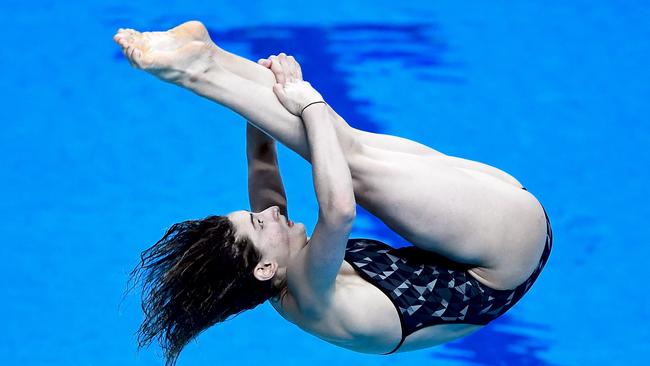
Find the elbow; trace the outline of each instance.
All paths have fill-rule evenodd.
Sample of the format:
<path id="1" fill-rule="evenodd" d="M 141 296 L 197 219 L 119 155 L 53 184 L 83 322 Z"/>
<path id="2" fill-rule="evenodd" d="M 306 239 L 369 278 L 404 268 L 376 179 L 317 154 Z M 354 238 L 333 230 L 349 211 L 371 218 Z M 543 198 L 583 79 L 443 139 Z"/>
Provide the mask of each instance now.
<path id="1" fill-rule="evenodd" d="M 325 217 L 327 217 L 329 222 L 335 223 L 339 225 L 351 225 L 354 221 L 356 217 L 356 203 L 353 198 L 352 200 L 344 200 L 333 202 L 328 209 L 322 210 L 321 214 Z"/>
<path id="2" fill-rule="evenodd" d="M 354 203 L 350 205 L 339 209 L 339 215 L 342 222 L 351 225 L 354 221 L 356 217 L 356 206 Z"/>

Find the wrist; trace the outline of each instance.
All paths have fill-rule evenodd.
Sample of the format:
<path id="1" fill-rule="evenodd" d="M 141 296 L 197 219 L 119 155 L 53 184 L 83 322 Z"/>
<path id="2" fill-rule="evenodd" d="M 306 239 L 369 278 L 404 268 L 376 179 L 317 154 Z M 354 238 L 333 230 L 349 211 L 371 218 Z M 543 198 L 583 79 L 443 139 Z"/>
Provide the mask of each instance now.
<path id="1" fill-rule="evenodd" d="M 326 102 L 322 100 L 317 100 L 319 101 L 314 101 L 307 104 L 301 109 L 300 116 L 302 118 L 304 114 L 307 110 L 314 109 L 323 110 L 321 109 L 326 109 L 327 104 L 326 103 Z"/>

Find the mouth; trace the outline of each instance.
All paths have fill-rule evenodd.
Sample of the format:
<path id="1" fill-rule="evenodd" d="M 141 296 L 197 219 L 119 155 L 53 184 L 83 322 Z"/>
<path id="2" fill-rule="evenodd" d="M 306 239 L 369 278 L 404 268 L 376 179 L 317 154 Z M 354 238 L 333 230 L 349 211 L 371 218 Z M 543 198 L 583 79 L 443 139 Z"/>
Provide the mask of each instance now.
<path id="1" fill-rule="evenodd" d="M 287 217 L 283 215 L 279 215 L 285 220 L 285 224 L 286 223 L 288 227 L 290 227 L 294 226 L 294 223 Z"/>

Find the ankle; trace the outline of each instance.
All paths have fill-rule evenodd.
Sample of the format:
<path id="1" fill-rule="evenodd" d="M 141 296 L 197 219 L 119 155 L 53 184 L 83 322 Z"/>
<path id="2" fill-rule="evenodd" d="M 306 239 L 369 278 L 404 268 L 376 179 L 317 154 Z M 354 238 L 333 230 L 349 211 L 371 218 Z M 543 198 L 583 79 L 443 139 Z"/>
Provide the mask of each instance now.
<path id="1" fill-rule="evenodd" d="M 185 86 L 203 82 L 210 78 L 214 78 L 219 73 L 225 71 L 217 61 L 217 51 L 208 45 L 207 45 L 202 54 L 184 70 L 184 76 L 180 82 L 183 86 Z"/>

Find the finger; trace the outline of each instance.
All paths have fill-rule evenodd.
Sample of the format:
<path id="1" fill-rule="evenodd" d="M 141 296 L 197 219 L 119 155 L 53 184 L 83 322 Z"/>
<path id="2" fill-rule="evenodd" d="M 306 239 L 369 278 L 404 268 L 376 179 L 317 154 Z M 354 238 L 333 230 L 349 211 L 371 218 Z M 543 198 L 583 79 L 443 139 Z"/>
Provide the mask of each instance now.
<path id="1" fill-rule="evenodd" d="M 279 62 L 281 63 L 281 64 L 283 72 L 284 72 L 285 80 L 293 80 L 293 78 L 290 70 L 290 66 L 287 59 L 287 55 L 283 52 L 278 55 Z"/>
<path id="2" fill-rule="evenodd" d="M 299 76 L 299 72 L 298 70 L 299 66 L 294 56 L 289 55 L 288 57 L 288 61 L 290 65 L 292 77 L 295 80 L 301 80 L 303 79 Z"/>
<path id="3" fill-rule="evenodd" d="M 279 61 L 277 56 L 273 55 L 269 57 L 271 61 L 271 65 L 270 67 L 274 74 L 276 78 L 276 81 L 281 84 L 284 84 L 286 79 L 285 78 L 282 68 L 282 66 Z"/>
<path id="4" fill-rule="evenodd" d="M 293 81 L 297 80 L 296 79 L 296 77 L 294 69 L 294 63 L 292 60 L 292 56 L 287 55 L 286 58 L 287 70 L 287 74 L 289 78 Z"/>
<path id="5" fill-rule="evenodd" d="M 258 64 L 259 64 L 267 68 L 270 68 L 271 61 L 267 59 L 263 59 L 263 58 L 258 60 Z"/>
<path id="6" fill-rule="evenodd" d="M 286 54 L 284 53 L 280 53 L 277 58 L 277 62 L 280 63 L 284 78 L 285 82 L 285 83 L 291 81 L 289 77 L 290 76 L 288 72 L 288 66 L 286 62 Z"/>
<path id="7" fill-rule="evenodd" d="M 303 77 L 301 68 L 300 64 L 296 61 L 296 73 L 298 80 L 303 80 Z"/>

